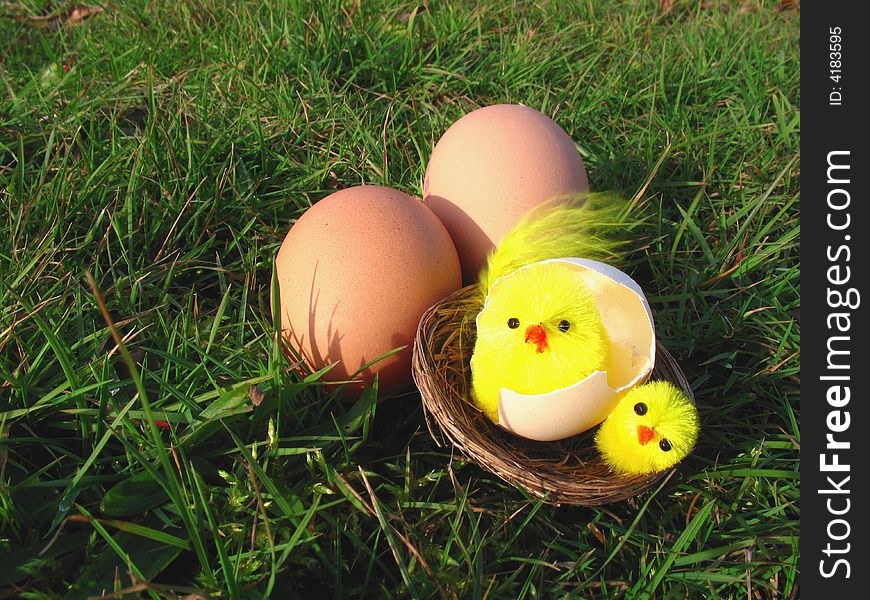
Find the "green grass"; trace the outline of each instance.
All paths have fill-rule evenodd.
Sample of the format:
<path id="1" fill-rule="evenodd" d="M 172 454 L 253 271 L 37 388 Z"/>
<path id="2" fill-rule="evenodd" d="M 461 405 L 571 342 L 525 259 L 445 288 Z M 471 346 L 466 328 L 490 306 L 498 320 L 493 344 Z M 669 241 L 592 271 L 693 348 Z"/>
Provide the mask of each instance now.
<path id="1" fill-rule="evenodd" d="M 189 2 L 117 0 L 83 23 L 42 29 L 14 17 L 43 14 L 41 1 L 0 3 L 0 410 L 0 597 L 73 598 L 126 589 L 132 596 L 173 597 L 198 591 L 215 596 L 538 598 L 759 598 L 798 597 L 799 465 L 799 16 L 775 3 L 611 2 L 444 2 Z M 451 123 L 477 106 L 519 101 L 548 113 L 571 134 L 584 155 L 593 189 L 635 194 L 654 172 L 639 207 L 651 218 L 631 253 L 629 270 L 649 293 L 661 341 L 678 357 L 696 391 L 704 429 L 697 451 L 664 486 L 626 502 L 595 509 L 544 505 L 432 442 L 415 395 L 343 405 L 313 380 L 299 381 L 276 343 L 271 308 L 273 258 L 287 229 L 309 205 L 335 190 L 362 183 L 387 185 L 418 195 L 432 145 Z M 118 351 L 86 274 L 91 272 L 127 349 Z M 252 406 L 250 385 L 265 392 L 262 404 Z"/>

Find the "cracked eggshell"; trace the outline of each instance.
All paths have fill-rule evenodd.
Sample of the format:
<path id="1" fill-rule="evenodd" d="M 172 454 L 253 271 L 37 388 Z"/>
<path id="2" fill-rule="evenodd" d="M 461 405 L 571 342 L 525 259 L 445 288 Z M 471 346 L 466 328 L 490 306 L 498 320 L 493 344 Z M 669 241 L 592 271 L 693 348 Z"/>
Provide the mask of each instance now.
<path id="1" fill-rule="evenodd" d="M 551 441 L 572 437 L 597 425 L 608 416 L 624 392 L 648 379 L 654 366 L 656 341 L 652 313 L 641 288 L 628 275 L 612 266 L 596 261 L 577 258 L 560 258 L 542 262 L 562 261 L 575 265 L 595 298 L 598 309 L 611 346 L 605 371 L 599 370 L 570 386 L 542 394 L 526 395 L 501 388 L 499 400 L 499 425 L 510 432 L 532 440 Z"/>

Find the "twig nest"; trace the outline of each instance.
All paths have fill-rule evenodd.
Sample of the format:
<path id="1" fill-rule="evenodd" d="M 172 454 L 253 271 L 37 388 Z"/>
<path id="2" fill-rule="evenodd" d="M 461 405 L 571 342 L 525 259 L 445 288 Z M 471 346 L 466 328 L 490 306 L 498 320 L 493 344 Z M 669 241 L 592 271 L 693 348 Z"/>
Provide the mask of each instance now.
<path id="1" fill-rule="evenodd" d="M 575 268 L 592 294 L 608 339 L 609 347 L 604 370 L 597 370 L 572 385 L 542 394 L 523 394 L 504 388 L 500 389 L 498 409 L 499 426 L 515 434 L 532 440 L 549 441 L 564 439 L 588 430 L 602 422 L 617 404 L 622 392 L 648 379 L 655 363 L 656 340 L 652 313 L 643 292 L 636 282 L 619 269 L 597 261 L 579 258 L 560 258 L 540 262 L 563 262 Z M 491 289 L 490 294 L 502 283 L 527 266 L 496 280 Z M 487 311 L 486 301 L 477 319 Z"/>
<path id="2" fill-rule="evenodd" d="M 673 471 L 636 475 L 617 474 L 604 462 L 593 441 L 593 431 L 588 431 L 560 441 L 542 443 L 512 434 L 497 425 L 480 410 L 471 397 L 471 376 L 470 361 L 476 340 L 475 318 L 481 309 L 482 300 L 479 285 L 470 285 L 458 291 L 426 311 L 420 321 L 413 353 L 413 375 L 420 392 L 428 430 L 438 445 L 451 444 L 467 458 L 504 480 L 551 504 L 600 505 L 638 496 Z M 679 365 L 665 348 L 657 344 L 654 369 L 649 379 L 671 381 L 694 401 L 693 392 Z"/>

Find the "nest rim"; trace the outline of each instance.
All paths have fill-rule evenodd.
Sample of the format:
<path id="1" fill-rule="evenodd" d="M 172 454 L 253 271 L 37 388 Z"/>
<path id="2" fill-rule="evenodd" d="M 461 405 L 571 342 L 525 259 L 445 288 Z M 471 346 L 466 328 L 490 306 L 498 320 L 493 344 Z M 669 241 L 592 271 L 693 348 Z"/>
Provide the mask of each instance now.
<path id="1" fill-rule="evenodd" d="M 506 431 L 488 419 L 473 402 L 470 395 L 470 361 L 475 339 L 475 318 L 482 306 L 482 295 L 477 283 L 462 288 L 428 309 L 421 317 L 413 347 L 412 360 L 412 375 L 421 395 L 424 415 L 430 434 L 440 447 L 450 443 L 468 459 L 507 482 L 550 504 L 593 506 L 621 501 L 639 495 L 673 472 L 675 468 L 651 474 L 627 476 L 613 473 L 603 462 L 592 441 L 595 428 L 565 440 L 546 442 L 529 440 Z M 650 380 L 667 380 L 681 388 L 694 403 L 694 394 L 679 364 L 661 343 L 657 341 L 655 365 Z"/>

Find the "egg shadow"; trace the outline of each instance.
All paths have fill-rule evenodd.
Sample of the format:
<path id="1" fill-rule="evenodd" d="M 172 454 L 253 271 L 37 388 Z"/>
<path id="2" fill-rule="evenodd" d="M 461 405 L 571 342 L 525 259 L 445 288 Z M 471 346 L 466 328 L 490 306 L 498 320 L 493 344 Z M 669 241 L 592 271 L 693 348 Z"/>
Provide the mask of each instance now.
<path id="1" fill-rule="evenodd" d="M 315 292 L 319 261 L 316 261 L 308 291 L 308 315 L 306 332 L 302 333 L 290 322 L 281 324 L 282 336 L 305 363 L 304 367 L 308 374 L 317 371 L 316 365 L 336 364 L 324 377 L 323 381 L 329 381 L 335 379 L 345 379 L 344 366 L 341 354 L 341 342 L 344 336 L 334 330 L 333 321 L 339 305 L 334 306 L 327 327 L 327 342 L 325 350 L 318 344 L 316 335 L 319 299 L 319 292 Z M 310 342 L 308 350 L 305 349 L 306 333 Z M 296 362 L 293 356 L 287 356 L 290 360 Z M 282 308 L 281 315 L 283 320 L 284 313 Z"/>
<path id="2" fill-rule="evenodd" d="M 321 314 L 319 304 L 320 298 L 316 285 L 319 262 L 316 262 L 308 290 L 308 317 L 307 330 L 309 352 L 304 350 L 305 334 L 301 335 L 290 323 L 283 331 L 285 338 L 291 340 L 291 345 L 297 350 L 304 361 L 309 372 L 317 371 L 316 365 L 335 365 L 321 380 L 326 382 L 349 381 L 342 390 L 341 395 L 345 400 L 356 399 L 373 380 L 373 372 L 377 372 L 383 389 L 387 389 L 389 395 L 404 393 L 414 389 L 408 373 L 410 367 L 413 338 L 407 339 L 398 334 L 393 334 L 390 340 L 391 348 L 385 354 L 402 347 L 397 353 L 386 356 L 361 356 L 358 364 L 349 364 L 344 359 L 342 351 L 342 343 L 346 338 L 346 333 L 336 330 L 335 318 L 339 305 L 334 306 L 326 324 L 327 340 L 325 347 L 317 342 L 316 332 L 320 326 L 317 319 Z M 362 366 L 381 358 L 362 373 L 358 373 Z M 396 382 L 400 382 L 404 379 L 408 379 L 407 384 L 396 387 Z M 382 367 L 377 366 L 384 360 L 388 360 L 387 364 Z M 365 320 L 366 314 L 359 317 Z"/>
<path id="3" fill-rule="evenodd" d="M 476 282 L 480 271 L 484 263 L 473 263 L 462 257 L 479 256 L 484 261 L 487 254 L 494 249 L 494 245 L 488 236 L 472 217 L 454 203 L 444 197 L 436 195 L 425 196 L 425 202 L 436 214 L 450 234 L 460 259 L 463 285 L 468 285 Z M 458 240 L 453 235 L 454 230 L 463 232 L 463 240 Z"/>

